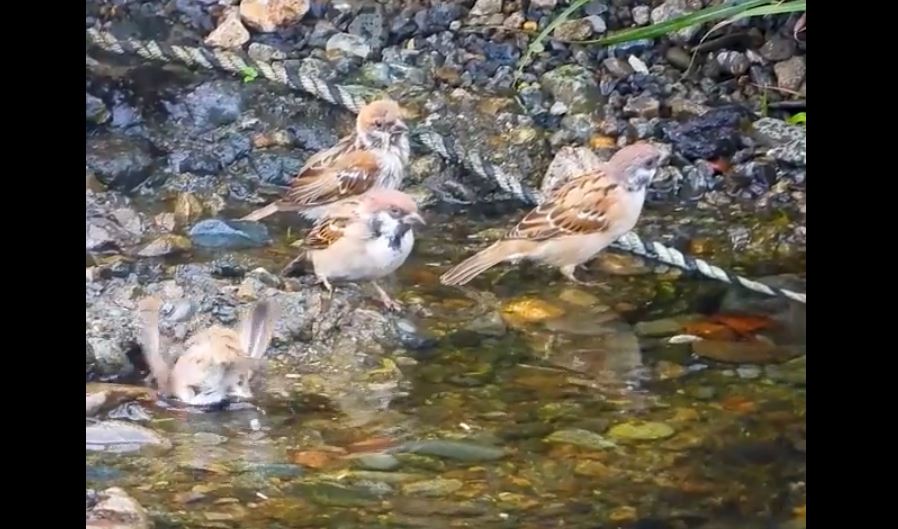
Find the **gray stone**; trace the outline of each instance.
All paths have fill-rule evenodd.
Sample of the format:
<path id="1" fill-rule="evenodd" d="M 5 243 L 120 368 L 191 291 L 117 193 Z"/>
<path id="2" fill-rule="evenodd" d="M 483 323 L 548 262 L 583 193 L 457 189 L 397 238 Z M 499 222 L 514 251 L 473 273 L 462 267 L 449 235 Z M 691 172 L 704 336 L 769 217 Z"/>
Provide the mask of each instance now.
<path id="1" fill-rule="evenodd" d="M 88 139 L 86 151 L 86 166 L 93 171 L 98 180 L 110 188 L 125 191 L 130 191 L 142 183 L 150 174 L 153 162 L 148 143 L 139 139 L 122 136 L 112 137 L 93 137 Z"/>
<path id="2" fill-rule="evenodd" d="M 102 100 L 89 94 L 86 94 L 86 122 L 98 125 L 107 122 L 110 118 L 110 112 Z"/>
<path id="3" fill-rule="evenodd" d="M 184 98 L 186 113 L 176 110 L 172 112 L 178 117 L 191 119 L 195 127 L 206 130 L 233 123 L 239 118 L 242 112 L 244 103 L 242 90 L 239 82 L 218 80 L 204 83 L 198 87 Z"/>
<path id="4" fill-rule="evenodd" d="M 637 116 L 648 119 L 658 117 L 660 109 L 660 101 L 651 95 L 643 94 L 629 99 L 623 109 L 625 115 L 633 116 Z"/>
<path id="5" fill-rule="evenodd" d="M 492 15 L 493 14 L 501 13 L 503 0 L 477 0 L 471 10 L 469 14 L 476 16 Z"/>
<path id="6" fill-rule="evenodd" d="M 735 76 L 743 75 L 749 70 L 750 63 L 746 55 L 743 53 L 735 51 L 722 51 L 716 56 L 717 63 L 721 66 L 722 70 L 730 75 Z"/>
<path id="7" fill-rule="evenodd" d="M 780 88 L 795 91 L 799 90 L 805 78 L 806 72 L 806 60 L 804 56 L 795 56 L 790 59 L 774 64 L 774 71 L 777 79 L 777 83 Z"/>
<path id="8" fill-rule="evenodd" d="M 651 12 L 651 21 L 654 23 L 661 23 L 690 13 L 702 7 L 701 0 L 665 0 L 662 4 L 655 8 Z M 670 39 L 679 44 L 687 44 L 700 30 L 702 26 L 697 24 L 682 29 L 670 34 Z"/>
<path id="9" fill-rule="evenodd" d="M 89 501 L 86 516 L 86 529 L 149 529 L 153 527 L 152 521 L 147 511 L 121 488 L 113 487 L 96 494 L 88 494 Z"/>
<path id="10" fill-rule="evenodd" d="M 790 58 L 795 54 L 796 46 L 794 39 L 785 37 L 778 35 L 774 35 L 765 42 L 759 50 L 760 55 L 765 59 L 772 62 L 777 62 L 786 60 Z"/>
<path id="11" fill-rule="evenodd" d="M 641 5 L 633 7 L 632 12 L 632 17 L 635 24 L 641 26 L 648 24 L 650 21 L 650 10 L 649 6 Z"/>
<path id="12" fill-rule="evenodd" d="M 363 37 L 347 33 L 337 33 L 329 38 L 326 44 L 326 50 L 329 52 L 337 51 L 347 55 L 358 57 L 366 60 L 372 53 L 372 47 Z"/>
<path id="13" fill-rule="evenodd" d="M 593 33 L 593 24 L 585 18 L 568 20 L 558 25 L 554 31 L 554 37 L 563 41 L 578 41 L 588 39 Z"/>
<path id="14" fill-rule="evenodd" d="M 555 100 L 563 103 L 568 106 L 570 112 L 574 113 L 591 112 L 600 104 L 600 95 L 598 85 L 591 71 L 583 66 L 575 65 L 565 65 L 544 74 L 541 79 L 541 85 Z"/>

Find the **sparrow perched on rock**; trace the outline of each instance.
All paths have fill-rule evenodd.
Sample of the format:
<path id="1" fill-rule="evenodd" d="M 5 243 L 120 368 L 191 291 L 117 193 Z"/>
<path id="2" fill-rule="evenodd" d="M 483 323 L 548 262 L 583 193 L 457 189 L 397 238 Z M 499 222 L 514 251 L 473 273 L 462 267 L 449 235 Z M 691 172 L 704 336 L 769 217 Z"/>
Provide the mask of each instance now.
<path id="1" fill-rule="evenodd" d="M 392 100 L 378 100 L 363 107 L 357 116 L 355 133 L 343 138 L 334 146 L 311 157 L 291 182 L 284 197 L 245 216 L 242 220 L 257 221 L 277 212 L 296 211 L 309 220 L 319 219 L 329 206 L 362 194 L 374 188 L 398 189 L 404 178 L 410 152 L 408 128 L 402 119 L 400 107 Z"/>
<path id="2" fill-rule="evenodd" d="M 385 306 L 392 310 L 399 310 L 400 304 L 389 297 L 375 281 L 394 272 L 406 261 L 414 245 L 413 225 L 425 224 L 412 197 L 399 191 L 380 188 L 344 202 L 331 210 L 315 224 L 302 243 L 303 254 L 286 266 L 282 273 L 288 275 L 304 265 L 310 265 L 314 274 L 327 289 L 332 292 L 331 281 L 371 281 Z"/>
<path id="3" fill-rule="evenodd" d="M 236 330 L 215 326 L 210 327 L 193 336 L 186 344 L 186 351 L 171 362 L 163 358 L 158 322 L 161 301 L 155 297 L 149 297 L 139 301 L 138 310 L 141 327 L 141 337 L 143 353 L 160 393 L 174 397 L 186 404 L 194 406 L 207 406 L 221 403 L 232 397 L 249 400 L 253 397 L 250 385 L 254 370 L 258 368 L 271 339 L 276 319 L 274 307 L 266 302 L 260 302 L 242 319 Z"/>
<path id="4" fill-rule="evenodd" d="M 662 154 L 657 148 L 647 143 L 641 142 L 623 148 L 616 153 L 599 169 L 573 179 L 551 192 L 540 205 L 533 209 L 502 239 L 454 267 L 441 276 L 441 283 L 448 285 L 463 285 L 488 269 L 502 262 L 515 262 L 526 260 L 557 267 L 564 276 L 575 283 L 588 284 L 577 279 L 574 274 L 576 267 L 586 262 L 634 227 L 641 213 L 646 194 L 646 188 L 655 176 Z"/>

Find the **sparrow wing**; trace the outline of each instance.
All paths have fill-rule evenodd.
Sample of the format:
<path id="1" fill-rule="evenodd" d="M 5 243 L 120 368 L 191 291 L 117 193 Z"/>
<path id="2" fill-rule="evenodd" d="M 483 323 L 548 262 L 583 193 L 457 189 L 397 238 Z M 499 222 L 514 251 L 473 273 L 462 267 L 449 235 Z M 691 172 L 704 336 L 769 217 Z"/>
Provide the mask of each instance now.
<path id="1" fill-rule="evenodd" d="M 602 171 L 596 171 L 571 180 L 549 196 L 546 200 L 527 214 L 509 233 L 507 238 L 540 241 L 559 236 L 589 234 L 608 231 L 618 216 L 617 206 L 624 197 L 625 190 L 616 182 Z"/>
<path id="2" fill-rule="evenodd" d="M 375 155 L 366 151 L 353 151 L 342 156 L 331 166 L 326 168 L 307 171 L 304 175 L 293 180 L 284 198 L 287 203 L 303 206 L 319 206 L 329 204 L 350 197 L 359 195 L 370 189 L 376 184 L 380 170 L 379 161 Z"/>
<path id="3" fill-rule="evenodd" d="M 342 155 L 347 154 L 356 150 L 356 132 L 342 138 L 333 146 L 327 149 L 318 152 L 311 156 L 297 174 L 296 178 L 303 178 L 309 172 L 319 172 L 333 165 Z"/>
<path id="4" fill-rule="evenodd" d="M 345 235 L 345 231 L 351 220 L 351 219 L 345 216 L 337 217 L 326 217 L 317 222 L 309 232 L 303 241 L 302 247 L 311 250 L 322 250 L 328 248 Z"/>

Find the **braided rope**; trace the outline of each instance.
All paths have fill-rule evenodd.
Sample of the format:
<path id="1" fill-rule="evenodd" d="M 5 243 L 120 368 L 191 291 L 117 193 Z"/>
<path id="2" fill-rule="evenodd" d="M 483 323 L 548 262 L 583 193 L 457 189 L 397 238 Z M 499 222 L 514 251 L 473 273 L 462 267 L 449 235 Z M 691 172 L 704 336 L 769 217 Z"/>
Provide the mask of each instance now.
<path id="1" fill-rule="evenodd" d="M 121 39 L 108 32 L 90 28 L 86 30 L 88 44 L 119 55 L 136 55 L 149 60 L 159 62 L 181 63 L 187 66 L 221 70 L 241 74 L 251 69 L 266 79 L 285 85 L 356 113 L 368 102 L 379 96 L 378 92 L 359 85 L 340 85 L 303 73 L 297 68 L 289 68 L 279 62 L 268 63 L 256 60 L 241 52 L 192 46 L 171 45 L 154 41 L 143 41 L 129 38 Z M 519 176 L 510 174 L 490 162 L 477 150 L 461 146 L 447 137 L 429 129 L 414 128 L 410 134 L 426 148 L 450 162 L 458 162 L 485 180 L 494 182 L 504 191 L 531 205 L 540 202 L 539 192 L 527 186 Z M 709 278 L 727 283 L 740 285 L 750 290 L 771 296 L 780 296 L 801 303 L 806 303 L 806 294 L 777 288 L 730 273 L 705 261 L 687 256 L 676 250 L 655 242 L 646 243 L 631 231 L 612 245 L 617 248 L 692 272 L 697 272 Z"/>

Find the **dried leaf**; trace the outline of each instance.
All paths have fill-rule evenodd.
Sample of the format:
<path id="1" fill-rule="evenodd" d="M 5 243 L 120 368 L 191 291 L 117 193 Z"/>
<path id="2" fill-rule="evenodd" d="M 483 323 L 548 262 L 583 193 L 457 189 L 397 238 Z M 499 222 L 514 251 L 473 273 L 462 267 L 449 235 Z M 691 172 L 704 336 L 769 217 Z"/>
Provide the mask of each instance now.
<path id="1" fill-rule="evenodd" d="M 733 330 L 725 324 L 708 321 L 698 321 L 686 324 L 683 329 L 685 334 L 690 335 L 697 336 L 705 339 L 723 341 L 728 341 L 735 340 L 737 336 Z"/>
<path id="2" fill-rule="evenodd" d="M 333 454 L 322 451 L 312 450 L 310 451 L 302 451 L 293 453 L 292 458 L 294 463 L 313 469 L 321 469 L 333 460 Z"/>
<path id="3" fill-rule="evenodd" d="M 770 327 L 774 325 L 774 321 L 765 316 L 737 315 L 718 314 L 709 318 L 710 321 L 724 325 L 741 335 L 749 335 Z"/>

